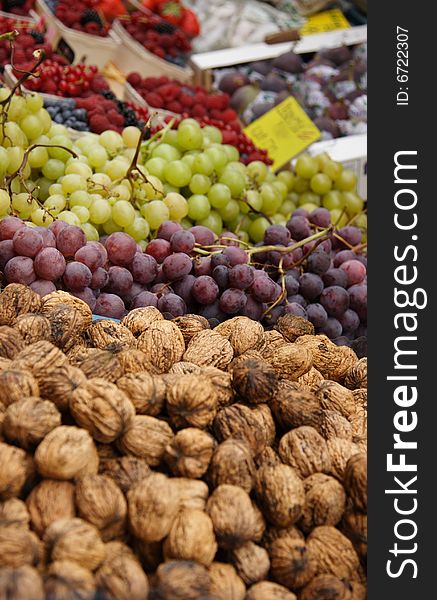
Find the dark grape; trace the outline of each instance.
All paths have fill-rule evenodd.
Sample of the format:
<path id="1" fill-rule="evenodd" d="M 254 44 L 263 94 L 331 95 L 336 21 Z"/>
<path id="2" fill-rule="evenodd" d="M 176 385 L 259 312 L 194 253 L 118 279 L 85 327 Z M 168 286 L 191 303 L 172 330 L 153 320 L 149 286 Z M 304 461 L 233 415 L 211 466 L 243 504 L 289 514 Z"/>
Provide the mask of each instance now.
<path id="1" fill-rule="evenodd" d="M 289 302 L 291 303 L 286 304 L 284 308 L 284 314 L 291 314 L 295 316 L 301 316 L 299 317 L 307 318 L 307 312 L 304 307 L 300 304 L 295 302 Z"/>
<path id="2" fill-rule="evenodd" d="M 320 297 L 320 302 L 324 307 L 329 315 L 332 317 L 340 317 L 349 307 L 349 293 L 345 289 L 338 286 L 331 286 L 324 289 Z M 332 337 L 338 337 L 341 333 L 341 331 L 338 335 Z"/>
<path id="3" fill-rule="evenodd" d="M 306 309 L 307 313 L 307 317 L 309 321 L 311 321 L 316 328 L 322 327 L 326 324 L 328 317 L 327 313 L 323 306 L 319 303 L 313 303 L 308 305 Z"/>
<path id="4" fill-rule="evenodd" d="M 183 298 L 183 299 L 187 305 L 192 301 L 192 289 L 193 285 L 196 280 L 195 275 L 189 274 L 172 283 L 173 291 L 178 295 Z"/>
<path id="5" fill-rule="evenodd" d="M 350 301 L 350 307 L 355 310 L 359 317 L 361 321 L 367 321 L 367 285 L 364 284 L 352 285 L 348 290 Z"/>
<path id="6" fill-rule="evenodd" d="M 222 291 L 228 287 L 229 287 L 229 267 L 222 265 L 218 265 L 213 269 L 212 275 L 214 279 L 218 285 L 220 290 Z"/>
<path id="7" fill-rule="evenodd" d="M 274 326 L 277 322 L 279 318 L 283 315 L 285 310 L 284 306 L 278 305 L 269 310 L 269 312 L 265 315 L 264 320 L 265 324 L 268 326 Z"/>
<path id="8" fill-rule="evenodd" d="M 287 297 L 287 301 L 292 304 L 295 303 L 299 304 L 303 307 L 306 308 L 308 304 L 307 300 L 300 294 L 296 294 Z"/>
<path id="9" fill-rule="evenodd" d="M 130 290 L 132 286 L 133 282 L 133 278 L 131 272 L 127 269 L 123 267 L 117 266 L 113 266 L 108 269 L 108 273 L 109 277 L 108 282 L 105 288 L 105 291 L 116 294 L 122 295 L 127 294 Z"/>
<path id="10" fill-rule="evenodd" d="M 185 230 L 175 231 L 170 240 L 170 245 L 173 252 L 180 252 L 188 254 L 192 252 L 195 244 L 195 238 L 191 231 Z"/>
<path id="11" fill-rule="evenodd" d="M 219 294 L 219 287 L 216 282 L 212 277 L 208 276 L 200 276 L 194 281 L 191 292 L 194 299 L 201 304 L 212 304 L 217 298 Z"/>
<path id="12" fill-rule="evenodd" d="M 94 311 L 96 304 L 97 301 L 94 295 L 92 290 L 88 287 L 85 287 L 84 289 L 80 291 L 76 291 L 72 292 L 72 295 L 82 300 L 87 303 L 91 310 Z"/>
<path id="13" fill-rule="evenodd" d="M 6 239 L 1 241 L 0 242 L 0 270 L 4 270 L 4 268 L 7 262 L 16 255 L 14 251 L 12 239 Z"/>
<path id="14" fill-rule="evenodd" d="M 342 326 L 344 332 L 350 333 L 355 332 L 358 328 L 360 324 L 360 319 L 357 313 L 353 310 L 349 308 L 338 319 Z"/>
<path id="15" fill-rule="evenodd" d="M 36 231 L 42 236 L 43 240 L 43 247 L 52 247 L 56 248 L 56 238 L 54 234 L 50 229 L 43 226 L 38 226 L 33 228 L 33 231 Z"/>
<path id="16" fill-rule="evenodd" d="M 230 287 L 236 288 L 244 290 L 248 288 L 254 282 L 253 268 L 246 264 L 237 264 L 229 270 L 229 283 Z"/>
<path id="17" fill-rule="evenodd" d="M 251 293 L 256 300 L 260 302 L 264 302 L 268 303 L 273 301 L 277 290 L 275 282 L 267 276 L 255 278 L 252 284 L 249 289 Z"/>
<path id="18" fill-rule="evenodd" d="M 362 358 L 367 356 L 367 337 L 363 336 L 360 336 L 351 342 L 350 346 L 354 351 L 357 355 L 358 358 Z"/>
<path id="19" fill-rule="evenodd" d="M 67 227 L 68 227 L 68 223 L 64 221 L 60 220 L 56 220 L 48 226 L 48 228 L 54 235 L 56 239 L 57 237 L 60 232 L 61 231 Z"/>
<path id="20" fill-rule="evenodd" d="M 330 226 L 331 222 L 331 215 L 329 211 L 325 208 L 317 208 L 311 213 L 308 218 L 311 223 L 319 227 L 326 228 Z"/>
<path id="21" fill-rule="evenodd" d="M 134 281 L 144 285 L 151 283 L 155 280 L 158 272 L 158 265 L 154 257 L 145 253 L 138 253 L 137 251 L 129 267 L 130 271 L 132 274 Z"/>
<path id="22" fill-rule="evenodd" d="M 331 268 L 322 275 L 323 281 L 326 287 L 333 286 L 339 286 L 345 288 L 347 287 L 347 276 L 345 272 L 339 268 Z"/>
<path id="23" fill-rule="evenodd" d="M 96 301 L 95 309 L 94 310 L 97 315 L 120 319 L 122 318 L 125 312 L 125 306 L 123 300 L 118 296 L 114 294 L 110 293 L 103 293 L 99 295 Z"/>
<path id="24" fill-rule="evenodd" d="M 24 285 L 29 285 L 36 280 L 36 275 L 34 270 L 33 261 L 30 257 L 17 256 L 10 259 L 6 265 L 4 271 L 4 273 L 8 283 L 20 283 Z"/>
<path id="25" fill-rule="evenodd" d="M 356 259 L 356 253 L 350 250 L 341 250 L 335 255 L 334 260 L 334 267 L 340 267 L 341 264 L 346 261 Z"/>
<path id="26" fill-rule="evenodd" d="M 91 283 L 89 287 L 94 290 L 98 290 L 103 288 L 107 285 L 109 278 L 108 272 L 102 267 L 98 267 L 92 274 Z"/>
<path id="27" fill-rule="evenodd" d="M 211 267 L 213 271 L 218 265 L 230 266 L 230 262 L 228 258 L 222 253 L 218 253 L 220 254 L 213 254 L 211 257 Z"/>
<path id="28" fill-rule="evenodd" d="M 194 236 L 196 243 L 203 246 L 209 246 L 213 245 L 216 239 L 216 236 L 211 230 L 204 226 L 197 225 L 190 228 L 189 230 Z"/>
<path id="29" fill-rule="evenodd" d="M 299 280 L 299 292 L 307 301 L 312 301 L 319 297 L 322 292 L 324 288 L 324 283 L 320 276 L 313 273 L 303 273 Z"/>
<path id="30" fill-rule="evenodd" d="M 0 241 L 7 240 L 12 240 L 17 230 L 27 227 L 22 220 L 17 217 L 9 216 L 0 221 Z"/>
<path id="31" fill-rule="evenodd" d="M 37 279 L 31 283 L 29 287 L 35 292 L 42 296 L 42 297 L 56 291 L 56 287 L 52 281 L 41 279 Z"/>
<path id="32" fill-rule="evenodd" d="M 29 258 L 34 258 L 39 251 L 43 248 L 44 244 L 42 235 L 30 227 L 25 227 L 23 228 L 19 228 L 15 233 L 13 237 L 13 244 L 14 250 L 17 255 L 31 257 Z"/>
<path id="33" fill-rule="evenodd" d="M 82 291 L 84 288 L 89 287 L 92 281 L 92 272 L 85 264 L 74 261 L 67 264 L 65 270 L 63 277 L 63 282 L 67 288 L 73 291 Z"/>
<path id="34" fill-rule="evenodd" d="M 247 298 L 246 304 L 240 312 L 241 315 L 252 319 L 257 321 L 261 320 L 264 310 L 263 304 L 254 299 L 250 294 Z"/>
<path id="35" fill-rule="evenodd" d="M 229 261 L 230 266 L 234 266 L 238 264 L 243 264 L 248 262 L 248 256 L 246 252 L 242 248 L 230 246 L 223 250 L 223 255 L 227 257 Z"/>
<path id="36" fill-rule="evenodd" d="M 340 337 L 342 333 L 342 327 L 339 321 L 335 318 L 329 317 L 324 325 L 319 330 L 318 328 L 318 333 L 325 334 L 328 338 L 333 339 Z"/>
<path id="37" fill-rule="evenodd" d="M 298 241 L 305 239 L 311 235 L 311 229 L 309 224 L 308 219 L 303 216 L 296 216 L 296 211 L 293 216 L 287 223 L 287 228 L 290 233 L 292 238 Z"/>
<path id="38" fill-rule="evenodd" d="M 307 268 L 309 271 L 318 275 L 321 275 L 327 271 L 328 271 L 331 265 L 331 260 L 327 253 L 323 251 L 315 251 L 307 258 Z"/>
<path id="39" fill-rule="evenodd" d="M 189 274 L 192 268 L 192 262 L 190 258 L 187 254 L 179 252 L 181 253 L 175 253 L 169 256 L 164 260 L 163 265 L 163 273 L 169 282 L 180 278 L 185 275 Z"/>
<path id="40" fill-rule="evenodd" d="M 181 316 L 186 314 L 186 305 L 183 299 L 179 296 L 173 293 L 170 293 L 165 295 L 158 299 L 158 309 L 163 313 L 169 313 L 173 317 Z"/>
<path id="41" fill-rule="evenodd" d="M 292 275 L 288 271 L 284 277 L 284 282 L 285 288 L 287 292 L 287 295 L 294 295 L 298 293 L 299 289 L 299 283 L 297 279 Z"/>
<path id="42" fill-rule="evenodd" d="M 215 302 L 209 305 L 203 305 L 199 307 L 198 314 L 202 316 L 208 320 L 212 327 L 223 321 L 228 317 L 220 308 L 220 303 L 218 299 Z M 213 325 L 211 322 L 212 320 L 216 321 Z"/>
<path id="43" fill-rule="evenodd" d="M 350 226 L 345 226 L 338 230 L 338 235 L 342 238 L 351 246 L 356 246 L 360 244 L 362 237 L 362 233 L 360 229 L 356 227 Z M 337 239 L 340 243 L 342 247 L 346 247 L 344 243 Z"/>
<path id="44" fill-rule="evenodd" d="M 233 246 L 240 247 L 239 239 L 237 235 L 235 233 L 227 231 L 223 231 L 218 240 L 219 245 L 229 246 Z"/>
<path id="45" fill-rule="evenodd" d="M 64 256 L 73 258 L 76 253 L 81 247 L 85 245 L 87 241 L 84 232 L 78 227 L 70 225 L 64 228 L 57 234 L 56 241 L 57 248 Z"/>
<path id="46" fill-rule="evenodd" d="M 338 346 L 350 346 L 350 341 L 347 337 L 343 335 L 333 339 L 333 342 Z"/>
<path id="47" fill-rule="evenodd" d="M 341 264 L 340 269 L 346 273 L 348 286 L 355 285 L 361 283 L 365 279 L 366 275 L 366 268 L 360 261 L 356 260 L 349 260 Z"/>
<path id="48" fill-rule="evenodd" d="M 265 232 L 264 237 L 264 241 L 265 245 L 278 245 L 287 246 L 290 240 L 291 235 L 289 230 L 285 226 L 281 225 L 270 225 Z"/>
<path id="49" fill-rule="evenodd" d="M 181 224 L 177 222 L 173 221 L 164 221 L 159 227 L 157 231 L 156 237 L 170 242 L 171 237 L 174 233 L 183 229 Z"/>
<path id="50" fill-rule="evenodd" d="M 170 242 L 164 239 L 156 238 L 149 242 L 146 248 L 146 253 L 154 258 L 158 263 L 162 263 L 167 257 L 171 255 L 171 251 Z"/>
<path id="51" fill-rule="evenodd" d="M 159 297 L 166 294 L 173 293 L 174 290 L 166 283 L 157 283 L 151 287 L 150 291 L 155 294 Z"/>
<path id="52" fill-rule="evenodd" d="M 229 288 L 222 293 L 219 304 L 220 308 L 224 313 L 229 314 L 235 314 L 243 309 L 247 301 L 247 297 L 244 291 L 239 289 L 233 288 Z"/>
<path id="53" fill-rule="evenodd" d="M 132 309 L 143 307 L 151 306 L 158 307 L 158 299 L 156 295 L 148 291 L 142 291 L 133 299 L 132 304 Z"/>
<path id="54" fill-rule="evenodd" d="M 194 274 L 197 276 L 207 275 L 211 276 L 211 256 L 203 256 L 201 257 L 196 257 L 193 264 L 194 266 Z"/>

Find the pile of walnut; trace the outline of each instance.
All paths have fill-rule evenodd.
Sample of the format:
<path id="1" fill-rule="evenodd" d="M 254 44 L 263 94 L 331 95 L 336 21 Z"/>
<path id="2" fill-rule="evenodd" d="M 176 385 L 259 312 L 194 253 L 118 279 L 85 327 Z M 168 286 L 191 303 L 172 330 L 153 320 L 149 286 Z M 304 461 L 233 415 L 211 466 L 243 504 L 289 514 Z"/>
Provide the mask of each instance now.
<path id="1" fill-rule="evenodd" d="M 107 320 L 93 322 L 88 305 L 60 290 L 42 298 L 26 287 L 11 283 L 0 296 L 0 597 L 12 600 L 95 600 L 362 600 L 366 597 L 367 510 L 366 435 L 367 363 L 347 347 L 337 347 L 324 336 L 315 336 L 311 323 L 290 314 L 279 320 L 276 330 L 265 332 L 260 324 L 243 317 L 232 318 L 212 330 L 204 318 L 192 314 L 168 321 L 153 307 L 134 309 L 120 324 Z"/>

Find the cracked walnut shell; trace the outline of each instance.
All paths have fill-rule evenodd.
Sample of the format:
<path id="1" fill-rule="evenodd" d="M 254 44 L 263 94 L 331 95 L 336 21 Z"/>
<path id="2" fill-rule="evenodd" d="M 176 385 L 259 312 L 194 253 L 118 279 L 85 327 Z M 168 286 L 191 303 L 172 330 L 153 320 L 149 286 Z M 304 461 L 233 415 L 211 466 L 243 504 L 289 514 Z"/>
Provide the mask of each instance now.
<path id="1" fill-rule="evenodd" d="M 30 520 L 30 516 L 25 503 L 17 498 L 11 498 L 0 503 L 0 529 L 4 527 L 11 527 L 28 529 Z"/>
<path id="2" fill-rule="evenodd" d="M 208 473 L 208 478 L 214 488 L 224 484 L 228 484 L 238 486 L 249 493 L 253 487 L 256 470 L 251 451 L 246 441 L 230 438 L 219 445 L 214 451 Z"/>
<path id="3" fill-rule="evenodd" d="M 40 392 L 38 382 L 29 370 L 10 368 L 0 372 L 0 397 L 3 405 L 6 407 L 26 397 L 34 397 L 39 396 Z"/>
<path id="4" fill-rule="evenodd" d="M 225 370 L 232 360 L 234 352 L 230 342 L 224 337 L 215 331 L 209 330 L 205 330 L 194 335 L 191 339 L 183 356 L 183 360 L 187 362 L 191 362 L 199 366 L 204 367 L 210 366 Z"/>
<path id="5" fill-rule="evenodd" d="M 121 324 L 122 325 L 131 331 L 134 337 L 138 337 L 150 326 L 156 322 L 165 320 L 162 314 L 157 308 L 150 306 L 148 307 L 142 307 L 130 310 L 128 314 L 122 319 Z"/>
<path id="6" fill-rule="evenodd" d="M 164 457 L 167 464 L 174 475 L 184 477 L 196 479 L 201 478 L 206 472 L 211 460 L 216 442 L 210 434 L 196 428 L 187 428 L 179 431 L 168 444 L 166 448 Z"/>
<path id="7" fill-rule="evenodd" d="M 270 568 L 270 563 L 269 556 L 266 550 L 250 541 L 231 551 L 232 560 L 238 574 L 244 582 L 248 585 L 261 581 L 267 576 Z"/>
<path id="8" fill-rule="evenodd" d="M 164 559 L 193 560 L 207 567 L 213 562 L 217 549 L 217 544 L 211 518 L 203 511 L 195 509 L 184 509 L 178 513 L 172 525 L 169 533 L 163 545 Z"/>
<path id="9" fill-rule="evenodd" d="M 330 456 L 326 442 L 320 434 L 313 427 L 303 426 L 291 430 L 282 437 L 279 443 L 279 455 L 284 463 L 296 469 L 302 479 L 319 472 L 329 472 L 331 468 L 331 463 Z"/>
<path id="10" fill-rule="evenodd" d="M 164 405 L 166 390 L 166 386 L 160 377 L 153 376 L 146 372 L 140 373 L 131 373 L 124 376 L 117 381 L 117 387 L 125 393 L 134 406 L 137 414 L 143 415 L 155 416 L 159 415 Z"/>
<path id="11" fill-rule="evenodd" d="M 157 368 L 160 373 L 167 373 L 172 365 L 181 360 L 185 349 L 185 344 L 182 334 L 176 325 L 172 321 L 158 320 L 151 324 L 137 339 L 137 348 L 145 353 L 152 364 Z"/>
<path id="12" fill-rule="evenodd" d="M 7 439 L 25 449 L 30 450 L 40 442 L 51 430 L 61 425 L 61 415 L 53 402 L 36 397 L 29 397 L 13 403 L 6 410 L 3 423 L 3 431 Z"/>
<path id="13" fill-rule="evenodd" d="M 256 350 L 263 346 L 264 338 L 264 329 L 261 323 L 244 316 L 238 316 L 227 320 L 215 327 L 214 331 L 229 340 L 234 352 L 234 356 L 238 356 L 252 349 Z"/>
<path id="14" fill-rule="evenodd" d="M 345 491 L 342 485 L 333 477 L 320 473 L 315 473 L 304 480 L 305 500 L 302 517 L 300 521 L 300 526 L 303 530 L 308 533 L 317 526 L 326 525 L 330 525 L 335 526 L 341 519 L 345 509 L 346 497 Z"/>
<path id="15" fill-rule="evenodd" d="M 79 518 L 71 519 L 60 519 L 49 525 L 45 532 L 43 540 L 46 548 L 48 559 L 52 561 L 61 560 L 72 561 L 83 567 L 94 570 L 102 564 L 106 556 L 106 548 L 100 537 L 98 529 L 93 525 Z"/>
<path id="16" fill-rule="evenodd" d="M 316 564 L 316 575 L 325 574 L 330 574 L 342 579 L 352 579 L 359 566 L 359 561 L 358 556 L 350 541 L 337 529 L 331 526 L 319 526 L 314 529 L 307 539 L 308 550 L 314 559 Z"/>
<path id="17" fill-rule="evenodd" d="M 146 415 L 139 415 L 133 417 L 118 441 L 118 448 L 125 454 L 129 454 L 140 458 L 144 458 L 150 466 L 158 466 L 161 462 L 163 458 L 167 444 L 171 442 L 174 436 L 172 429 L 165 421 Z"/>
<path id="18" fill-rule="evenodd" d="M 73 519 L 76 515 L 76 511 L 74 497 L 75 488 L 72 482 L 43 479 L 37 486 L 33 488 L 26 500 L 27 507 L 30 517 L 32 527 L 40 537 L 43 535 L 47 527 L 53 522 L 59 519 Z"/>
<path id="19" fill-rule="evenodd" d="M 218 562 L 213 562 L 208 569 L 211 581 L 211 586 L 210 590 L 214 600 L 245 600 L 246 594 L 246 589 L 242 580 L 237 574 L 235 569 L 231 564 Z"/>
<path id="20" fill-rule="evenodd" d="M 270 401 L 275 392 L 278 381 L 278 377 L 274 368 L 267 361 L 247 358 L 243 355 L 231 363 L 232 371 L 232 383 L 235 390 L 241 398 L 253 404 L 265 403 Z"/>
<path id="21" fill-rule="evenodd" d="M 58 599 L 67 600 L 72 600 L 76 598 L 80 598 L 80 600 L 94 600 L 96 589 L 94 578 L 91 571 L 70 560 L 57 560 L 52 563 L 48 567 L 45 579 L 45 586 L 46 598 L 52 600 Z"/>
<path id="22" fill-rule="evenodd" d="M 21 284 L 13 283 L 6 286 L 0 294 L 0 325 L 6 325 L 13 326 L 17 317 L 26 313 L 35 313 L 39 311 L 41 304 L 41 297 L 29 287 Z"/>
<path id="23" fill-rule="evenodd" d="M 2 442 L 0 442 L 0 500 L 5 500 L 19 495 L 34 473 L 34 467 L 32 457 L 22 449 Z"/>
<path id="24" fill-rule="evenodd" d="M 24 565 L 17 568 L 5 567 L 0 569 L 0 598 L 15 600 L 45 600 L 45 597 L 42 578 L 36 569 L 28 565 Z"/>
<path id="25" fill-rule="evenodd" d="M 367 388 L 367 357 L 363 357 L 350 367 L 346 373 L 344 379 L 344 384 L 348 389 L 354 390 L 360 388 Z"/>
<path id="26" fill-rule="evenodd" d="M 77 423 L 90 432 L 94 439 L 100 442 L 109 443 L 114 441 L 125 433 L 135 415 L 135 408 L 126 395 L 113 384 L 108 382 L 101 378 L 94 378 L 79 386 L 72 394 L 70 408 L 72 415 Z"/>
<path id="27" fill-rule="evenodd" d="M 172 425 L 177 428 L 180 428 L 192 426 L 200 428 L 205 428 L 212 422 L 216 414 L 217 408 L 217 395 L 214 386 L 208 378 L 201 378 L 195 375 L 184 375 L 179 377 L 175 376 L 175 382 L 170 385 L 167 394 L 167 409 Z"/>
<path id="28" fill-rule="evenodd" d="M 44 477 L 52 479 L 68 480 L 88 474 L 97 474 L 99 459 L 96 448 L 90 434 L 84 429 L 72 426 L 59 426 L 52 430 L 42 441 L 37 448 L 35 454 L 35 463 L 40 474 Z"/>
<path id="29" fill-rule="evenodd" d="M 255 480 L 255 490 L 259 505 L 268 521 L 274 525 L 281 527 L 287 527 L 296 523 L 301 516 L 305 501 L 304 486 L 295 469 L 287 465 L 282 464 L 278 465 L 265 465 L 258 470 Z"/>
<path id="30" fill-rule="evenodd" d="M 292 536 L 285 536 L 277 539 L 270 544 L 269 549 L 269 553 L 271 564 L 271 573 L 274 581 L 291 589 L 297 589 L 303 587 L 315 576 L 317 567 L 315 560 L 304 540 L 297 539 Z"/>
<path id="31" fill-rule="evenodd" d="M 105 350 L 116 351 L 130 348 L 135 346 L 135 339 L 132 333 L 127 327 L 108 319 L 101 319 L 90 326 L 87 332 L 87 336 L 93 347 Z"/>
<path id="32" fill-rule="evenodd" d="M 282 380 L 279 384 L 271 403 L 271 409 L 278 424 L 284 429 L 288 429 L 303 426 L 311 426 L 317 428 L 321 421 L 323 413 L 319 400 L 314 393 L 304 388 L 299 384 L 292 382 Z"/>
<path id="33" fill-rule="evenodd" d="M 90 326 L 92 322 L 92 317 L 90 309 L 87 304 L 85 311 L 66 304 L 59 304 L 44 312 L 44 316 L 49 320 L 51 328 L 51 341 L 57 346 L 65 351 L 75 345 L 76 341 Z"/>
<path id="34" fill-rule="evenodd" d="M 139 562 L 134 555 L 118 555 L 107 559 L 97 571 L 95 577 L 98 593 L 107 600 L 147 600 L 149 593 L 149 585 L 147 577 L 142 568 Z"/>

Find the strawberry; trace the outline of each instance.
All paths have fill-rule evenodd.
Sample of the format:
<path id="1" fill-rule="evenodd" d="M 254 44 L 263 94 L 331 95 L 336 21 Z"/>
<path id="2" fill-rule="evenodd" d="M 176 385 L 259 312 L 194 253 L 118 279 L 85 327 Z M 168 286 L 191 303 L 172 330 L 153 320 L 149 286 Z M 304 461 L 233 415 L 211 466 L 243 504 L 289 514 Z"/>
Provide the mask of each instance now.
<path id="1" fill-rule="evenodd" d="M 172 1 L 163 2 L 157 7 L 159 15 L 171 24 L 177 26 L 181 23 L 183 15 L 183 10 L 181 5 L 176 1 L 172 0 Z"/>
<path id="2" fill-rule="evenodd" d="M 183 7 L 182 14 L 182 18 L 179 24 L 182 30 L 191 38 L 198 36 L 200 32 L 200 25 L 197 17 L 195 13 L 190 8 Z"/>

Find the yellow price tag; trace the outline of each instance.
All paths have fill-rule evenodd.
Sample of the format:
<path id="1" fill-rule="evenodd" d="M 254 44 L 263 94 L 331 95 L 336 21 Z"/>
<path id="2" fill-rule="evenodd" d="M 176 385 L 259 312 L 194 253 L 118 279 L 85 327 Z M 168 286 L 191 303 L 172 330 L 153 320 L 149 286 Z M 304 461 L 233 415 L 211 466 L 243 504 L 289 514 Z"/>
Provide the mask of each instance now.
<path id="1" fill-rule="evenodd" d="M 277 170 L 285 164 L 320 137 L 320 132 L 298 103 L 295 98 L 289 97 L 278 105 L 245 128 L 244 132 L 259 148 L 267 150 L 270 157 L 273 161 L 272 169 Z"/>
<path id="2" fill-rule="evenodd" d="M 300 35 L 302 36 L 326 32 L 341 29 L 345 29 L 351 26 L 340 9 L 333 9 L 332 10 L 324 11 L 309 17 L 304 25 L 300 30 Z"/>

